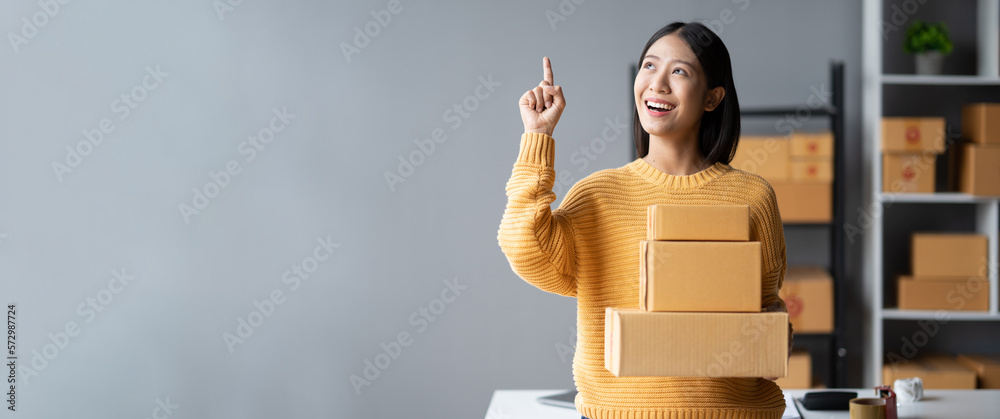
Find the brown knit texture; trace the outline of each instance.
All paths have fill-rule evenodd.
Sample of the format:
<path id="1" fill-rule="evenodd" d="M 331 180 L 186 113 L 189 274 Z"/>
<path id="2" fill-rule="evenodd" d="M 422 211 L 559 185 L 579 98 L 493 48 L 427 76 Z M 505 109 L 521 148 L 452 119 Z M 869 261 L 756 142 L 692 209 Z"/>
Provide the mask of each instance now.
<path id="1" fill-rule="evenodd" d="M 604 307 L 638 308 L 639 242 L 645 238 L 647 207 L 652 204 L 729 204 L 750 206 L 751 240 L 762 242 L 762 309 L 776 302 L 785 307 L 778 294 L 785 272 L 785 247 L 782 225 L 773 190 L 763 178 L 720 163 L 690 176 L 667 175 L 639 158 L 623 167 L 598 171 L 572 186 L 559 208 L 553 211 L 550 206 L 556 197 L 552 190 L 555 178 L 554 162 L 555 140 L 546 134 L 526 133 L 521 138 L 520 152 L 506 189 L 508 201 L 498 232 L 498 241 L 511 266 L 522 279 L 545 291 L 578 298 L 577 343 L 572 370 L 579 394 L 575 403 L 580 413 L 591 419 L 618 418 L 780 418 L 785 406 L 782 392 L 774 382 L 759 378 L 616 377 L 604 368 Z"/>

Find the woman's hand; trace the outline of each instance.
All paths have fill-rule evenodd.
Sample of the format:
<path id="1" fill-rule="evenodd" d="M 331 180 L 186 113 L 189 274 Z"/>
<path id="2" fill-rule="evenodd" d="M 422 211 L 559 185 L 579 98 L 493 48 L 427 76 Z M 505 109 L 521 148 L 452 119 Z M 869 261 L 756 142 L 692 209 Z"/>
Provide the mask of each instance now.
<path id="1" fill-rule="evenodd" d="M 543 57 L 543 79 L 538 86 L 522 95 L 519 102 L 520 112 L 525 132 L 544 133 L 551 136 L 565 106 L 565 100 L 560 86 L 554 85 L 552 69 L 548 57 Z"/>
<path id="2" fill-rule="evenodd" d="M 783 303 L 776 301 L 769 306 L 764 309 L 763 312 L 787 312 L 787 308 L 785 307 Z M 789 337 L 788 348 L 788 352 L 789 358 L 793 347 L 793 337 L 790 333 Z M 778 377 L 763 377 L 768 380 L 773 381 L 778 380 Z"/>

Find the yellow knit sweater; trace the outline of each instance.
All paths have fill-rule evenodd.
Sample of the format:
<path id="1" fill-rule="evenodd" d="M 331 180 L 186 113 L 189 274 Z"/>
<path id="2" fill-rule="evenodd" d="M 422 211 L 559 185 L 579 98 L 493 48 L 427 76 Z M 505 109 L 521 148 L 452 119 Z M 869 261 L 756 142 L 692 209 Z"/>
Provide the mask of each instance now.
<path id="1" fill-rule="evenodd" d="M 720 163 L 688 177 L 665 174 L 639 158 L 623 167 L 596 172 L 572 186 L 558 210 L 552 211 L 554 176 L 554 139 L 546 134 L 525 133 L 521 139 L 520 152 L 506 188 L 508 200 L 497 238 L 515 273 L 541 290 L 578 298 L 577 345 L 572 370 L 578 391 L 577 408 L 586 418 L 780 418 L 785 406 L 781 390 L 773 382 L 758 378 L 616 377 L 604 368 L 604 307 L 638 308 L 639 241 L 645 239 L 647 207 L 652 204 L 737 204 L 750 206 L 751 240 L 762 243 L 762 275 L 761 306 L 784 305 L 778 295 L 785 271 L 785 247 L 783 229 L 773 190 L 764 179 Z"/>

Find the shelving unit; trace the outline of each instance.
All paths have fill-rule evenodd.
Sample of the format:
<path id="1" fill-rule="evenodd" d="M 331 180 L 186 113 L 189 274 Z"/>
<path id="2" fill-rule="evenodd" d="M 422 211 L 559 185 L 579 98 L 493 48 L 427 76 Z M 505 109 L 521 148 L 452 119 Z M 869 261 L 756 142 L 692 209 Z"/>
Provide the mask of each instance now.
<path id="1" fill-rule="evenodd" d="M 823 360 L 826 380 L 823 384 L 829 388 L 846 388 L 846 359 L 847 353 L 844 332 L 844 302 L 843 293 L 846 287 L 842 286 L 845 273 L 845 237 L 844 230 L 838 227 L 844 224 L 844 201 L 845 197 L 844 166 L 844 150 L 845 146 L 843 109 L 844 103 L 844 63 L 835 61 L 830 64 L 830 75 L 831 96 L 830 105 L 821 107 L 810 107 L 812 116 L 829 118 L 830 128 L 834 138 L 834 157 L 833 161 L 834 179 L 832 185 L 832 223 L 786 223 L 784 228 L 809 228 L 828 229 L 831 240 L 829 257 L 830 273 L 833 279 L 834 311 L 834 330 L 830 333 L 795 333 L 796 349 L 822 348 L 821 355 L 809 350 L 815 364 L 818 360 Z M 804 105 L 752 108 L 740 109 L 741 117 L 784 117 L 790 114 L 796 114 Z M 638 64 L 632 64 L 630 84 L 638 72 Z M 637 156 L 633 145 L 633 156 Z M 633 100 L 630 96 L 630 108 Z"/>
<path id="2" fill-rule="evenodd" d="M 886 321 L 903 322 L 938 321 L 941 327 L 948 327 L 947 322 L 979 322 L 990 328 L 1000 317 L 998 294 L 998 238 L 1000 227 L 1000 198 L 975 196 L 954 192 L 893 194 L 882 192 L 881 118 L 885 113 L 885 86 L 911 86 L 915 89 L 923 89 L 929 86 L 949 86 L 955 89 L 967 89 L 1000 88 L 1000 0 L 976 0 L 977 74 L 929 76 L 901 74 L 883 74 L 885 40 L 881 31 L 887 18 L 884 13 L 888 0 L 865 0 L 863 6 L 863 148 L 864 187 L 863 208 L 873 214 L 869 228 L 863 234 L 863 255 L 865 297 L 868 352 L 864 360 L 864 386 L 882 384 L 882 368 L 886 353 Z M 887 280 L 885 269 L 885 214 L 897 205 L 911 211 L 918 211 L 923 216 L 945 206 L 957 207 L 974 206 L 974 232 L 988 236 L 988 274 L 989 310 L 985 312 L 903 310 L 887 307 L 884 292 Z M 892 246 L 910 246 L 908 239 Z M 1000 101 L 999 94 L 994 101 Z"/>

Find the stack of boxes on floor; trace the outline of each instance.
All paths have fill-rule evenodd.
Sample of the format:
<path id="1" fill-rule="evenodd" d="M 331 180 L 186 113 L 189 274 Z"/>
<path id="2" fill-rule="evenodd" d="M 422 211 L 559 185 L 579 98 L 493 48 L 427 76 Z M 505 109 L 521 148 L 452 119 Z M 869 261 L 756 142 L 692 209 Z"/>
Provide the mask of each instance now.
<path id="1" fill-rule="evenodd" d="M 605 337 L 605 367 L 616 376 L 781 377 L 786 375 L 788 342 L 788 315 L 784 313 L 761 313 L 761 243 L 749 241 L 749 215 L 747 206 L 654 205 L 649 208 L 648 239 L 640 242 L 639 309 L 608 308 L 606 312 Z"/>
<path id="2" fill-rule="evenodd" d="M 931 310 L 988 311 L 989 295 L 987 273 L 987 236 L 973 234 L 915 233 L 912 237 L 911 276 L 899 276 L 898 281 L 898 305 L 900 309 Z M 1000 388 L 1000 356 L 961 355 L 957 358 L 942 354 L 920 356 L 918 345 L 926 345 L 928 339 L 939 331 L 941 322 L 921 322 L 923 329 L 914 333 L 910 343 L 904 342 L 899 352 L 889 352 L 883 370 L 883 379 L 887 385 L 900 378 L 920 377 L 927 389 L 975 389 L 979 380 L 979 388 Z"/>
<path id="3" fill-rule="evenodd" d="M 833 136 L 831 132 L 815 133 L 796 132 L 789 137 L 742 136 L 731 166 L 737 169 L 758 174 L 770 183 L 776 194 L 781 215 L 784 222 L 815 223 L 829 222 L 832 218 Z"/>

